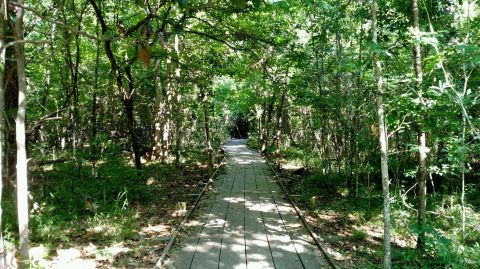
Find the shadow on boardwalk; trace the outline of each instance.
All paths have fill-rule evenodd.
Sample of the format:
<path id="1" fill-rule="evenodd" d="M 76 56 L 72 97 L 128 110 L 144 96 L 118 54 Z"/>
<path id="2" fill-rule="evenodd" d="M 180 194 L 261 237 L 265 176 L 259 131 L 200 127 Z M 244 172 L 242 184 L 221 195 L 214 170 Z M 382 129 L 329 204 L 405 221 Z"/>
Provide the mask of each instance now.
<path id="1" fill-rule="evenodd" d="M 269 174 L 268 167 L 263 158 L 256 152 L 247 148 L 244 140 L 232 140 L 223 146 L 227 155 L 226 173 L 218 178 L 208 198 L 204 200 L 205 208 L 199 218 L 194 221 L 196 227 L 188 238 L 167 265 L 167 268 L 190 269 L 188 268 L 283 268 L 287 269 L 302 268 L 330 268 L 327 261 L 316 247 L 290 205 L 282 197 L 281 189 Z"/>

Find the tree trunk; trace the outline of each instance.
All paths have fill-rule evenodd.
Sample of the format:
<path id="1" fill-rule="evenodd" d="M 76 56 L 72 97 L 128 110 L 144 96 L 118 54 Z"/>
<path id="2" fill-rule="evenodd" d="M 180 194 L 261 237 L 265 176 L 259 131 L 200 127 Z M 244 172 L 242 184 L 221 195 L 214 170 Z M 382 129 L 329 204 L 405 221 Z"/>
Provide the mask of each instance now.
<path id="1" fill-rule="evenodd" d="M 16 120 L 17 163 L 17 208 L 18 214 L 19 236 L 20 262 L 20 268 L 27 268 L 29 260 L 29 230 L 28 225 L 29 221 L 28 198 L 27 165 L 25 129 L 26 103 L 26 84 L 25 61 L 24 44 L 17 44 L 15 48 L 17 57 L 18 89 L 19 89 L 18 110 Z M 15 26 L 16 40 L 23 40 L 23 20 L 24 10 L 20 7 L 17 11 L 17 16 Z M 23 5 L 25 1 L 21 0 L 17 0 L 18 4 Z"/>
<path id="2" fill-rule="evenodd" d="M 268 137 L 267 139 L 268 133 L 267 129 L 268 130 L 266 118 L 266 112 L 265 114 L 266 108 L 266 103 L 265 101 L 262 105 L 261 111 L 261 120 L 260 118 L 261 125 L 260 123 L 261 129 L 260 128 L 261 133 L 260 137 L 261 147 L 261 152 L 264 153 L 266 152 L 267 143 Z"/>
<path id="3" fill-rule="evenodd" d="M 0 3 L 0 69 L 0 268 L 6 268 L 6 252 L 4 243 L 3 232 L 3 209 L 2 204 L 3 198 L 4 166 L 3 168 L 4 154 L 4 143 L 5 119 L 4 117 L 5 109 L 4 92 L 5 94 L 4 83 L 5 51 L 2 47 L 5 45 L 4 30 L 5 25 L 4 16 L 4 7 Z"/>
<path id="4" fill-rule="evenodd" d="M 461 179 L 461 222 L 462 240 L 465 240 L 465 219 L 466 215 L 465 204 L 465 170 L 466 160 L 467 156 L 465 138 L 466 140 L 466 120 L 465 116 L 463 116 L 463 120 L 462 139 L 462 145 L 464 152 L 462 158 L 462 163 L 461 170 L 462 168 Z M 465 97 L 465 92 L 464 95 Z"/>
<path id="5" fill-rule="evenodd" d="M 134 99 L 132 95 L 134 91 L 134 84 L 133 77 L 131 73 L 131 68 L 129 63 L 125 69 L 125 71 L 128 79 L 129 91 L 128 95 L 124 95 L 123 101 L 127 117 L 127 126 L 131 139 L 132 148 L 134 153 L 134 160 L 137 171 L 141 170 L 141 162 L 140 145 L 137 133 L 136 132 L 136 125 L 134 117 Z"/>
<path id="6" fill-rule="evenodd" d="M 425 232 L 426 214 L 426 176 L 427 146 L 427 136 L 425 131 L 423 131 L 423 127 L 419 123 L 418 138 L 418 149 L 419 151 L 417 177 L 418 194 L 418 218 L 419 232 L 417 244 L 417 249 L 421 251 L 423 250 Z M 423 71 L 422 64 L 421 47 L 419 43 L 415 43 L 413 49 L 413 56 L 416 79 L 416 86 L 421 103 L 423 103 L 422 93 Z M 419 23 L 419 13 L 418 0 L 412 0 L 413 31 L 415 36 L 418 36 L 420 32 Z"/>
<path id="7" fill-rule="evenodd" d="M 166 96 L 164 97 L 163 104 L 164 112 L 163 116 L 162 137 L 162 164 L 170 157 L 171 147 L 171 141 L 172 113 L 173 105 L 172 105 L 174 97 L 172 81 L 172 50 L 166 41 L 164 44 L 167 50 L 166 73 Z"/>
<path id="8" fill-rule="evenodd" d="M 180 162 L 181 147 L 182 137 L 182 121 L 183 115 L 181 105 L 182 94 L 180 86 L 181 71 L 180 66 L 180 62 L 178 62 L 175 69 L 175 85 L 174 98 L 175 118 L 174 116 L 175 124 L 175 153 L 174 151 L 175 159 L 175 165 L 178 166 Z M 175 41 L 174 48 L 177 60 L 180 61 L 180 39 L 178 33 L 175 36 Z"/>
<path id="9" fill-rule="evenodd" d="M 377 110 L 379 134 L 379 140 L 381 160 L 381 172 L 383 196 L 384 244 L 384 268 L 389 269 L 391 268 L 391 259 L 390 236 L 390 201 L 389 186 L 388 163 L 388 146 L 387 133 L 385 121 L 383 98 L 384 91 L 383 90 L 383 82 L 382 65 L 378 53 L 374 53 L 374 61 L 377 90 Z M 377 17 L 378 4 L 377 0 L 373 0 L 372 9 L 372 42 L 376 45 L 378 42 Z"/>
<path id="10" fill-rule="evenodd" d="M 4 85 L 5 89 L 4 95 L 5 105 L 5 162 L 5 174 L 7 178 L 14 178 L 16 173 L 16 149 L 15 126 L 15 120 L 18 107 L 18 99 L 19 95 L 18 90 L 18 81 L 17 66 L 15 52 L 15 46 L 10 46 L 5 51 Z M 14 40 L 15 33 L 12 25 L 14 24 L 15 13 L 8 14 L 11 19 L 5 22 L 4 32 L 6 44 Z M 4 186 L 8 193 L 13 192 L 14 188 L 13 184 L 8 184 L 8 180 Z"/>
<path id="11" fill-rule="evenodd" d="M 96 171 L 97 155 L 98 142 L 97 139 L 97 96 L 99 73 L 99 67 L 98 69 L 100 58 L 100 41 L 97 41 L 95 61 L 94 80 L 94 85 L 92 101 L 91 120 L 92 127 L 91 132 L 91 136 L 90 143 L 92 159 L 92 174 L 95 179 L 97 175 Z M 96 36 L 99 37 L 98 20 L 97 20 L 95 29 L 96 31 Z"/>
<path id="12" fill-rule="evenodd" d="M 57 26 L 58 25 L 54 24 L 50 32 L 49 41 L 51 43 L 45 43 L 44 48 L 45 52 L 49 52 L 52 60 L 46 65 L 47 70 L 46 70 L 44 86 L 44 90 L 41 96 L 40 106 L 40 110 L 42 114 L 46 113 L 47 102 L 50 94 L 50 90 L 52 86 L 52 68 L 54 67 L 55 51 L 55 47 L 53 44 L 57 31 Z M 32 144 L 37 142 L 41 143 L 45 142 L 44 137 L 45 139 L 44 135 L 43 124 L 34 129 L 34 132 Z M 53 15 L 55 18 L 58 14 L 58 8 L 53 4 Z M 43 154 L 47 154 L 43 148 L 39 150 Z"/>
<path id="13" fill-rule="evenodd" d="M 136 136 L 135 127 L 133 97 L 134 92 L 133 89 L 134 87 L 130 72 L 130 67 L 128 64 L 125 70 L 129 79 L 129 91 L 127 91 L 124 85 L 123 80 L 123 76 L 122 71 L 113 53 L 111 46 L 111 39 L 106 39 L 102 42 L 104 42 L 105 52 L 110 62 L 115 78 L 118 89 L 122 99 L 127 116 L 127 127 L 129 132 L 131 145 L 134 155 L 134 160 L 137 171 L 141 171 L 141 158 L 138 140 L 138 137 Z M 95 0 L 89 0 L 89 1 L 93 8 L 102 30 L 102 35 L 106 35 L 109 29 L 108 29 L 103 17 L 102 13 L 97 4 Z"/>
<path id="14" fill-rule="evenodd" d="M 262 153 L 265 153 L 267 149 L 267 145 L 271 145 L 270 142 L 270 130 L 272 119 L 273 112 L 276 99 L 276 95 L 277 93 L 274 84 L 274 92 L 268 103 L 267 111 L 266 115 L 266 119 L 263 125 L 264 127 L 265 133 L 264 138 L 264 142 L 262 146 Z"/>
<path id="15" fill-rule="evenodd" d="M 70 48 L 67 49 L 68 53 L 71 77 L 71 87 L 73 98 L 70 104 L 70 113 L 71 139 L 71 143 L 73 151 L 73 155 L 78 168 L 79 176 L 80 179 L 83 179 L 83 166 L 82 162 L 81 157 L 79 157 L 78 151 L 82 146 L 82 133 L 79 127 L 82 126 L 78 103 L 79 101 L 79 66 L 81 58 L 80 40 L 80 36 L 78 32 L 74 36 L 75 53 L 73 58 Z M 78 17 L 77 26 L 77 31 L 81 31 L 81 29 L 84 13 L 86 9 L 86 4 L 81 11 Z M 73 7 L 73 11 L 76 12 L 74 5 Z M 68 43 L 67 46 L 71 46 Z"/>
<path id="16" fill-rule="evenodd" d="M 155 114 L 153 126 L 154 126 L 154 135 L 152 151 L 152 160 L 160 159 L 162 155 L 162 123 L 164 103 L 163 100 L 163 95 L 160 74 L 160 61 L 156 59 L 154 68 L 155 86 L 155 90 L 156 94 L 155 101 L 155 110 L 154 114 Z"/>
<path id="17" fill-rule="evenodd" d="M 206 138 L 208 159 L 207 168 L 208 166 L 208 173 L 209 177 L 211 177 L 213 173 L 213 146 L 212 148 L 210 129 L 207 102 L 205 93 L 203 89 L 201 89 L 201 99 L 204 116 L 204 125 Z"/>
<path id="18" fill-rule="evenodd" d="M 263 141 L 263 124 L 262 120 L 263 116 L 263 108 L 262 106 L 257 104 L 256 106 L 255 104 L 255 113 L 256 119 L 258 123 L 258 135 L 259 135 L 258 139 L 259 145 L 262 145 Z"/>
<path id="19" fill-rule="evenodd" d="M 280 103 L 277 110 L 276 121 L 276 128 L 275 139 L 276 155 L 278 156 L 280 153 L 280 147 L 281 133 L 283 125 L 282 117 L 283 113 L 286 96 L 286 90 L 285 90 L 283 91 L 282 91 Z"/>

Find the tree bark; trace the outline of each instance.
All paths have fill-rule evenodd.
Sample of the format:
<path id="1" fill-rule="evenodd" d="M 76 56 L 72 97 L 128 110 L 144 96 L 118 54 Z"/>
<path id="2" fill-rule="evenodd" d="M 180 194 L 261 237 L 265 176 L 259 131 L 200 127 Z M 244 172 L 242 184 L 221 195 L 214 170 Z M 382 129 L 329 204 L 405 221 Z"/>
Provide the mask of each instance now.
<path id="1" fill-rule="evenodd" d="M 260 123 L 261 123 L 260 126 L 261 127 L 260 132 L 261 132 L 260 137 L 261 148 L 261 152 L 264 153 L 266 152 L 268 137 L 267 139 L 268 134 L 267 130 L 268 130 L 266 118 L 266 101 L 262 103 L 261 110 L 260 116 L 261 114 Z"/>
<path id="2" fill-rule="evenodd" d="M 180 66 L 180 62 L 177 63 L 175 70 L 175 82 L 174 101 L 175 115 L 174 119 L 175 127 L 175 153 L 174 151 L 175 159 L 175 165 L 178 166 L 180 162 L 181 147 L 182 137 L 182 117 L 183 119 L 181 104 L 182 94 L 180 86 L 181 71 Z M 175 49 L 176 58 L 179 62 L 180 56 L 180 39 L 178 33 L 175 36 L 174 51 Z"/>
<path id="3" fill-rule="evenodd" d="M 172 78 L 172 49 L 165 40 L 164 45 L 167 49 L 166 74 L 166 95 L 162 103 L 163 109 L 162 142 L 162 154 L 161 159 L 163 164 L 170 157 L 171 147 L 171 140 L 172 118 L 172 114 L 174 95 L 173 91 Z"/>
<path id="4" fill-rule="evenodd" d="M 5 107 L 4 95 L 5 91 L 4 87 L 5 85 L 4 80 L 5 54 L 5 50 L 1 48 L 0 55 L 0 268 L 6 268 L 6 254 L 3 235 L 3 209 L 2 205 L 3 197 L 4 167 L 3 165 L 4 159 L 4 145 L 5 117 L 4 119 Z M 5 46 L 4 29 L 5 25 L 4 16 L 4 7 L 0 3 L 0 47 Z"/>
<path id="5" fill-rule="evenodd" d="M 277 98 L 276 98 L 277 93 L 274 84 L 274 91 L 272 96 L 268 102 L 267 109 L 266 108 L 267 113 L 265 114 L 266 118 L 263 125 L 265 133 L 264 137 L 264 141 L 262 147 L 262 153 L 265 153 L 267 149 L 267 145 L 271 145 L 270 142 L 270 130 L 274 108 L 275 103 Z"/>
<path id="6" fill-rule="evenodd" d="M 5 51 L 4 85 L 5 89 L 4 95 L 5 105 L 5 160 L 5 175 L 9 178 L 14 178 L 16 173 L 16 149 L 15 126 L 15 120 L 18 107 L 18 99 L 19 95 L 18 90 L 18 81 L 17 66 L 15 52 L 15 46 L 10 46 Z M 13 26 L 16 14 L 11 11 L 10 18 L 5 23 L 4 31 L 6 43 L 8 43 L 15 40 L 15 34 Z M 7 192 L 14 191 L 14 187 L 13 184 L 5 184 L 5 188 Z"/>
<path id="7" fill-rule="evenodd" d="M 79 178 L 83 179 L 83 167 L 81 158 L 79 158 L 78 149 L 82 147 L 81 143 L 82 139 L 82 133 L 79 129 L 82 125 L 79 110 L 79 67 L 81 59 L 80 38 L 80 33 L 84 14 L 87 6 L 85 4 L 82 8 L 79 15 L 76 14 L 76 8 L 74 4 L 70 7 L 77 18 L 77 31 L 74 36 L 74 41 L 75 51 L 73 54 L 70 48 L 71 44 L 71 36 L 67 29 L 64 28 L 66 61 L 70 75 L 71 84 L 70 85 L 71 95 L 69 99 L 69 132 L 66 132 L 69 138 L 75 161 L 78 168 Z M 63 22 L 67 25 L 65 1 L 62 1 Z M 72 185 L 72 191 L 73 189 L 73 183 Z"/>
<path id="8" fill-rule="evenodd" d="M 208 173 L 209 177 L 211 177 L 213 173 L 213 146 L 212 148 L 210 129 L 207 102 L 205 92 L 202 88 L 201 90 L 201 99 L 204 116 L 204 124 L 206 139 L 208 159 L 207 168 L 208 166 Z"/>
<path id="9" fill-rule="evenodd" d="M 153 126 L 154 126 L 154 135 L 152 151 L 152 160 L 156 160 L 161 158 L 162 154 L 162 127 L 163 123 L 162 120 L 163 116 L 164 102 L 161 82 L 160 73 L 160 60 L 156 60 L 154 69 L 155 85 L 155 90 L 156 94 L 155 101 L 155 114 Z"/>
<path id="10" fill-rule="evenodd" d="M 18 102 L 18 108 L 16 120 L 16 132 L 17 154 L 17 208 L 18 214 L 19 236 L 20 262 L 20 268 L 27 268 L 29 260 L 29 226 L 28 192 L 27 171 L 27 161 L 26 150 L 25 127 L 26 105 L 26 84 L 25 61 L 24 44 L 17 44 L 15 47 L 17 62 L 18 84 L 19 93 Z M 15 32 L 16 40 L 23 40 L 23 20 L 24 12 L 23 8 L 17 8 L 17 16 L 15 24 Z M 23 6 L 24 0 L 19 0 L 16 2 Z"/>
<path id="11" fill-rule="evenodd" d="M 419 233 L 417 243 L 417 249 L 422 251 L 424 246 L 424 242 L 426 218 L 426 176 L 427 146 L 427 135 L 420 123 L 419 125 L 418 136 L 418 148 L 419 152 L 418 161 L 417 178 L 418 194 L 418 217 Z M 413 57 L 416 80 L 416 86 L 421 103 L 423 103 L 422 91 L 423 73 L 421 50 L 421 47 L 419 43 L 415 43 L 413 47 Z M 420 32 L 419 21 L 419 13 L 418 0 L 412 0 L 413 32 L 415 36 L 418 36 Z"/>
<path id="12" fill-rule="evenodd" d="M 134 151 L 134 160 L 137 171 L 141 169 L 141 162 L 140 145 L 136 131 L 135 121 L 134 116 L 134 100 L 132 95 L 134 90 L 134 84 L 133 77 L 131 73 L 131 69 L 130 64 L 128 64 L 125 71 L 128 79 L 129 91 L 128 98 L 123 98 L 124 107 L 126 112 L 127 118 L 127 127 L 131 138 L 133 153 Z"/>
<path id="13" fill-rule="evenodd" d="M 92 127 L 91 132 L 91 136 L 90 143 L 92 159 L 92 174 L 95 179 L 97 175 L 96 171 L 97 157 L 97 150 L 98 146 L 97 139 L 97 131 L 98 133 L 97 124 L 97 93 L 98 87 L 99 73 L 100 51 L 100 41 L 97 41 L 96 48 L 95 64 L 94 77 L 95 75 L 94 81 L 94 85 L 92 101 L 91 120 Z M 96 31 L 96 36 L 99 37 L 98 20 L 97 20 L 95 29 Z"/>
<path id="14" fill-rule="evenodd" d="M 465 116 L 463 116 L 463 120 L 462 139 L 462 145 L 464 152 L 462 158 L 462 165 L 461 170 L 462 168 L 461 179 L 461 222 L 462 240 L 465 240 L 465 220 L 466 216 L 465 201 L 465 168 L 467 155 L 466 148 L 466 120 Z"/>
<path id="15" fill-rule="evenodd" d="M 379 140 L 381 160 L 381 172 L 383 196 L 383 206 L 384 236 L 384 268 L 389 269 L 391 268 L 391 258 L 390 235 L 390 201 L 389 186 L 388 163 L 388 146 L 387 133 L 385 121 L 383 98 L 384 91 L 383 90 L 383 82 L 382 65 L 378 53 L 374 53 L 374 59 L 375 73 L 377 88 L 377 111 L 379 134 Z M 378 5 L 377 0 L 373 0 L 372 9 L 372 41 L 374 44 L 378 44 L 377 17 Z"/>
<path id="16" fill-rule="evenodd" d="M 275 144 L 276 150 L 277 157 L 280 153 L 280 147 L 281 133 L 283 125 L 283 116 L 282 118 L 283 113 L 286 96 L 286 90 L 282 90 L 281 97 L 279 105 L 277 109 L 276 122 Z"/>

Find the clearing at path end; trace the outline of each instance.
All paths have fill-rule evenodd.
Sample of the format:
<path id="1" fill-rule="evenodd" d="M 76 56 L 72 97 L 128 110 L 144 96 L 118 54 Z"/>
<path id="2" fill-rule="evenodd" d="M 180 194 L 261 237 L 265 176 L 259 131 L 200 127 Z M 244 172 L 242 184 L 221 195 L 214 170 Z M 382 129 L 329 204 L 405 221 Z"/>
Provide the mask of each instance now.
<path id="1" fill-rule="evenodd" d="M 175 254 L 167 268 L 187 269 L 194 268 L 204 269 L 217 268 L 275 268 L 279 269 L 312 268 L 331 268 L 323 255 L 314 244 L 291 205 L 284 200 L 280 187 L 270 175 L 268 166 L 263 158 L 256 152 L 247 148 L 244 140 L 232 140 L 224 145 L 224 149 L 227 155 L 226 174 L 219 176 L 210 195 L 206 200 L 207 205 L 199 218 L 200 225 L 192 232 L 191 236 Z"/>

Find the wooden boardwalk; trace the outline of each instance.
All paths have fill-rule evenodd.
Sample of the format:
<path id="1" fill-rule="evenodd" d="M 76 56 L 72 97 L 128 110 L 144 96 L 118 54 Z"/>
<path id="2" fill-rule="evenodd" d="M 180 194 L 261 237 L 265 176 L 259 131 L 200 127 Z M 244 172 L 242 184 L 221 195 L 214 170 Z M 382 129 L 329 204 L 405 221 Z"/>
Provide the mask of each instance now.
<path id="1" fill-rule="evenodd" d="M 280 188 L 269 174 L 269 169 L 265 161 L 258 153 L 247 148 L 244 140 L 232 140 L 223 146 L 227 155 L 226 174 L 219 176 L 209 197 L 203 201 L 205 208 L 197 221 L 190 238 L 175 252 L 173 257 L 167 264 L 167 268 L 188 269 L 233 268 L 275 268 L 279 269 L 312 268 L 330 268 L 328 262 L 314 244 L 307 231 L 302 225 L 290 204 L 285 201 Z"/>

